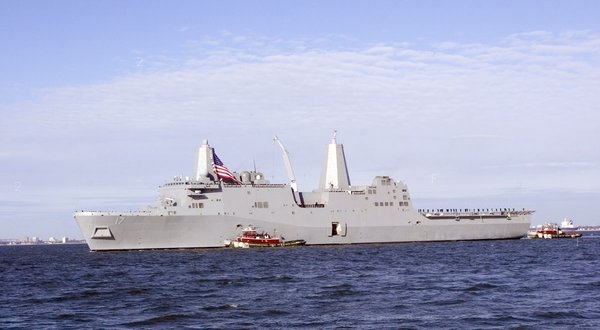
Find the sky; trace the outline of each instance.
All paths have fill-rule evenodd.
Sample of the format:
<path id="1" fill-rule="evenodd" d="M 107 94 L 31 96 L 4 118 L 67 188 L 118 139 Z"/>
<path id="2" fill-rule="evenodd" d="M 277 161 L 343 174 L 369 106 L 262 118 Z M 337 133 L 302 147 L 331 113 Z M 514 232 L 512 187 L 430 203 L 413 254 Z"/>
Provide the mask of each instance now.
<path id="1" fill-rule="evenodd" d="M 195 152 L 205 138 L 232 172 L 257 168 L 272 182 L 288 182 L 279 148 L 271 142 L 276 134 L 288 149 L 301 191 L 317 189 L 325 148 L 336 129 L 338 142 L 343 143 L 352 185 L 369 185 L 375 175 L 387 175 L 408 184 L 415 208 L 523 208 L 536 210 L 532 224 L 571 218 L 578 225 L 600 225 L 595 207 L 600 204 L 600 25 L 600 1 L 99 1 L 4 1 L 0 3 L 0 238 L 51 237 L 83 238 L 72 216 L 75 210 L 136 210 L 153 203 L 159 186 L 177 175 L 192 175 Z"/>

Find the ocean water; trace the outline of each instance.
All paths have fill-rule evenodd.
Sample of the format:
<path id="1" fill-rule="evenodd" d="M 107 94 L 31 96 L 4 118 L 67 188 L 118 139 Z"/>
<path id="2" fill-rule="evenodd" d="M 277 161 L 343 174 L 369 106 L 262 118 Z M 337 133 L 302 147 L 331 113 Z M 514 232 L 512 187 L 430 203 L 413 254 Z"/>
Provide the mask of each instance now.
<path id="1" fill-rule="evenodd" d="M 84 245 L 30 246 L 0 246 L 0 329 L 18 328 L 200 328 L 204 329 L 245 328 L 323 328 L 327 329 L 432 328 L 531 328 L 600 329 L 600 239 L 585 237 L 580 239 L 491 241 L 307 247 L 262 249 L 221 249 L 93 253 Z"/>

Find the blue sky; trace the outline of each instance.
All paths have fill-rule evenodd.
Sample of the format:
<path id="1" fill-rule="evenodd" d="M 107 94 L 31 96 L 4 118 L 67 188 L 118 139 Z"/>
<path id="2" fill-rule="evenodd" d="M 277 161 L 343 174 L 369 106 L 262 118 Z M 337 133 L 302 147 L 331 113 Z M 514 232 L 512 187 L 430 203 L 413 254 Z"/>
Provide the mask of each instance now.
<path id="1" fill-rule="evenodd" d="M 345 146 L 352 184 L 369 184 L 374 175 L 390 175 L 409 184 L 415 204 L 421 208 L 527 207 L 537 210 L 534 224 L 571 216 L 577 224 L 600 224 L 594 208 L 600 201 L 600 29 L 597 17 L 600 5 L 595 1 L 210 1 L 1 1 L 0 6 L 0 214 L 0 238 L 64 236 L 81 237 L 72 216 L 73 210 L 135 210 L 153 201 L 157 186 L 175 175 L 191 175 L 195 150 L 206 137 L 232 171 L 251 168 L 254 160 L 271 181 L 283 182 L 287 179 L 278 149 L 270 141 L 277 133 L 290 152 L 301 190 L 313 190 L 317 185 L 324 148 L 334 129 Z"/>

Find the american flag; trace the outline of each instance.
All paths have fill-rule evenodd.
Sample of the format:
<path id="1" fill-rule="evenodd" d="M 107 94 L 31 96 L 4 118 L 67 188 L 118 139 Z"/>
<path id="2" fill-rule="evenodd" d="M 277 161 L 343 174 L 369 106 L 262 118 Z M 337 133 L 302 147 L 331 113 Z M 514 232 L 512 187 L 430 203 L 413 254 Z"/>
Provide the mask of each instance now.
<path id="1" fill-rule="evenodd" d="M 227 168 L 218 157 L 213 148 L 213 169 L 219 179 L 221 179 L 225 182 L 231 183 L 235 183 L 239 184 L 240 183 L 236 178 Z"/>

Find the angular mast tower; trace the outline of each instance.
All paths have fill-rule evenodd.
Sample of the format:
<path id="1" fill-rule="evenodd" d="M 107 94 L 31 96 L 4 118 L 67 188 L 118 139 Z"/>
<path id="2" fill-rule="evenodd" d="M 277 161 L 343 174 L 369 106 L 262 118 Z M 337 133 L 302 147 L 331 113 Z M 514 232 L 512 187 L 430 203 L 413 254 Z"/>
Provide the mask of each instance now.
<path id="1" fill-rule="evenodd" d="M 212 148 L 208 145 L 208 140 L 204 139 L 202 143 L 198 150 L 196 161 L 196 165 L 194 171 L 194 176 L 193 178 L 197 181 L 202 181 L 207 180 L 203 178 L 211 177 L 212 174 L 214 178 L 214 173 L 212 169 Z"/>
<path id="2" fill-rule="evenodd" d="M 343 145 L 337 144 L 336 137 L 337 132 L 335 130 L 330 144 L 326 148 L 325 160 L 322 171 L 320 182 L 319 189 L 324 190 L 344 190 L 350 188 L 350 181 L 347 168 Z"/>

